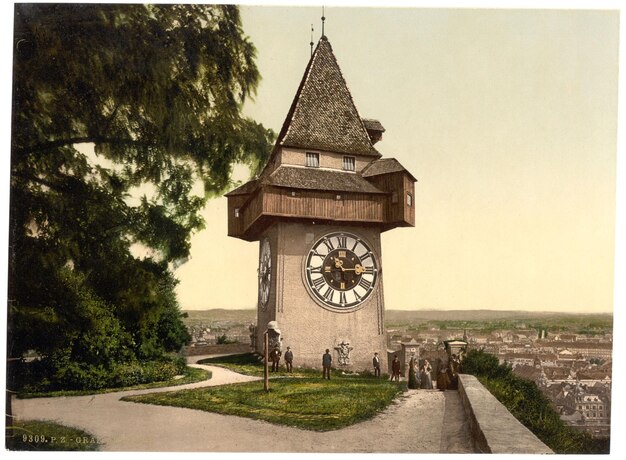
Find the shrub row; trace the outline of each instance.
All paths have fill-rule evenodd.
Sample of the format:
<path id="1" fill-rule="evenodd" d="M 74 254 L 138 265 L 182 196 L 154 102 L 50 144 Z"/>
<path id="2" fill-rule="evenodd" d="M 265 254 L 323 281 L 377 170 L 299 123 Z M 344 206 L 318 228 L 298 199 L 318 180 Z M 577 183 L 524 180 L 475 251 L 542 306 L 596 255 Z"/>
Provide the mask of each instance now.
<path id="1" fill-rule="evenodd" d="M 118 388 L 167 380 L 184 373 L 186 367 L 184 358 L 171 355 L 166 355 L 158 360 L 144 361 L 135 361 L 115 364 L 109 368 L 101 365 L 87 365 L 80 363 L 59 363 L 44 358 L 31 363 L 21 363 L 15 367 L 16 383 L 17 390 L 29 393 L 72 390 L 100 390 L 106 388 Z M 41 379 L 40 375 L 47 375 L 49 378 Z"/>

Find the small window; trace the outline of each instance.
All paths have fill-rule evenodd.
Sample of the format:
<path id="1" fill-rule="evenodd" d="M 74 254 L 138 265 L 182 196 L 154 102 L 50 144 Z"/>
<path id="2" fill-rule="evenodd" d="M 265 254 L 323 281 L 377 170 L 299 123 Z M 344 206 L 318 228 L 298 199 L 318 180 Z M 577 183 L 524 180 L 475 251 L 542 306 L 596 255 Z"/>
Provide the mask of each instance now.
<path id="1" fill-rule="evenodd" d="M 348 156 L 344 156 L 343 159 L 343 169 L 347 171 L 355 171 L 355 157 Z"/>
<path id="2" fill-rule="evenodd" d="M 407 193 L 407 198 L 406 203 L 407 201 L 407 206 L 411 207 L 413 203 L 413 198 L 411 194 L 409 193 Z"/>
<path id="3" fill-rule="evenodd" d="M 306 166 L 309 167 L 319 167 L 320 163 L 319 162 L 319 153 L 311 152 L 306 152 Z"/>
<path id="4" fill-rule="evenodd" d="M 239 218 L 240 216 L 240 208 L 235 208 L 234 210 L 234 214 L 235 218 Z"/>

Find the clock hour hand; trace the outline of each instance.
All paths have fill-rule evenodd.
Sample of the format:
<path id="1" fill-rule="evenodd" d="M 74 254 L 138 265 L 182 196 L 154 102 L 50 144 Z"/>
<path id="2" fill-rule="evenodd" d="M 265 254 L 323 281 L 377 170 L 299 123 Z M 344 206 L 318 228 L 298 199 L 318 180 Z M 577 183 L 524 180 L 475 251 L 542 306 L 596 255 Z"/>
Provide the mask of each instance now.
<path id="1" fill-rule="evenodd" d="M 358 264 L 353 268 L 347 268 L 343 267 L 343 262 L 340 258 L 335 258 L 335 268 L 339 268 L 343 271 L 354 271 L 356 275 L 357 274 L 361 274 L 365 272 L 365 268 L 362 265 Z"/>

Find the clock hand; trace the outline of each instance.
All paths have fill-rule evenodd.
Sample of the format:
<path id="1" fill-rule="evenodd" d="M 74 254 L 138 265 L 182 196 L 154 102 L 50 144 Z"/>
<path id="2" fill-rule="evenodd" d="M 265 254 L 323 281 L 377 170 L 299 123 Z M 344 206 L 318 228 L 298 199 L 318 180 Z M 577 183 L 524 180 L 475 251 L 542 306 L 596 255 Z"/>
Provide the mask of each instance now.
<path id="1" fill-rule="evenodd" d="M 356 275 L 357 274 L 361 274 L 365 272 L 365 268 L 359 264 L 355 265 L 355 267 L 351 268 L 347 268 L 343 267 L 343 261 L 339 260 L 337 260 L 336 265 L 337 268 L 341 268 L 342 271 L 354 271 Z"/>

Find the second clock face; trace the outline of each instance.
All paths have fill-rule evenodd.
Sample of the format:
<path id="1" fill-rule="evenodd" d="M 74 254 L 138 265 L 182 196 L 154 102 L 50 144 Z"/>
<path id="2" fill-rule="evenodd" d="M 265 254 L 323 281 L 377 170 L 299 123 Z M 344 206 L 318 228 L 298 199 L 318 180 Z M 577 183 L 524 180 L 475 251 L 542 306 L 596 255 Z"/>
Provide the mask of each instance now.
<path id="1" fill-rule="evenodd" d="M 267 238 L 262 241 L 261 246 L 258 272 L 259 284 L 258 282 L 259 296 L 259 303 L 262 308 L 266 308 L 269 298 L 271 283 L 271 253 L 269 241 Z"/>
<path id="2" fill-rule="evenodd" d="M 325 235 L 313 244 L 305 259 L 305 279 L 310 291 L 317 300 L 327 306 L 338 310 L 352 309 L 360 305 L 372 294 L 378 278 L 379 267 L 377 259 L 372 250 L 365 241 L 356 235 L 345 232 L 338 232 Z"/>

